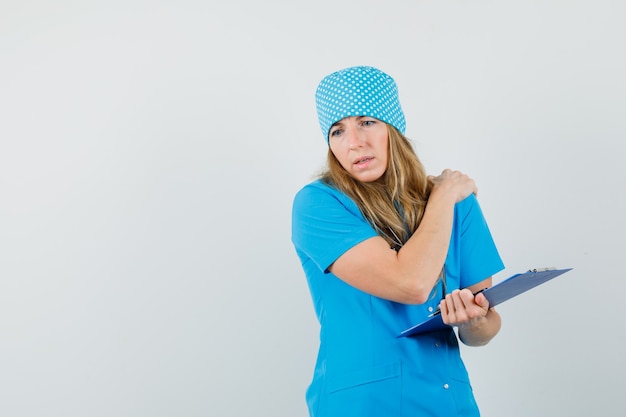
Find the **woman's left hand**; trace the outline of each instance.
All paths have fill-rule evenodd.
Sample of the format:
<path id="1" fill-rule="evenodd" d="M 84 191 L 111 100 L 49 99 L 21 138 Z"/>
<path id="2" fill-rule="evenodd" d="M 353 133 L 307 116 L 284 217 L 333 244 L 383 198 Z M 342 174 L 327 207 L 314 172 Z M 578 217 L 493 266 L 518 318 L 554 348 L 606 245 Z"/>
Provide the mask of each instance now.
<path id="1" fill-rule="evenodd" d="M 489 310 L 489 303 L 485 296 L 481 293 L 474 296 L 471 290 L 466 288 L 461 290 L 455 290 L 444 298 L 441 302 L 439 306 L 444 323 L 452 326 L 465 327 L 470 327 L 479 326 L 484 321 Z"/>
<path id="2" fill-rule="evenodd" d="M 441 302 L 439 306 L 444 323 L 449 325 L 458 327 L 458 336 L 463 343 L 469 346 L 481 346 L 486 344 L 499 332 L 501 325 L 501 318 L 494 308 L 489 308 L 489 302 L 485 296 L 481 291 L 492 286 L 492 277 L 488 278 L 467 288 L 460 290 L 455 290 L 444 298 Z"/>

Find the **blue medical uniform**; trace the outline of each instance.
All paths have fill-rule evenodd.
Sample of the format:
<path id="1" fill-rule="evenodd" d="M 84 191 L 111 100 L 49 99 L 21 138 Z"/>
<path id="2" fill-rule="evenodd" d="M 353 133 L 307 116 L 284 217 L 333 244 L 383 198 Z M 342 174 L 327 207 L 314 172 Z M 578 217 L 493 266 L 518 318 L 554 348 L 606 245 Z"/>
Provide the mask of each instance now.
<path id="1" fill-rule="evenodd" d="M 408 305 L 379 298 L 352 287 L 328 271 L 329 266 L 348 249 L 377 234 L 350 198 L 318 180 L 302 188 L 293 199 L 292 240 L 305 272 L 316 314 L 321 326 L 319 351 L 312 382 L 305 393 L 310 415 L 316 417 L 479 416 L 479 411 L 474 399 L 467 372 L 460 356 L 457 338 L 452 329 L 408 337 L 398 337 L 400 332 L 425 319 L 438 305 L 442 297 L 442 285 L 438 286 L 436 293 L 424 305 Z M 503 265 L 475 196 L 471 195 L 455 205 L 451 242 L 445 263 L 447 292 L 475 284 L 503 269 Z"/>

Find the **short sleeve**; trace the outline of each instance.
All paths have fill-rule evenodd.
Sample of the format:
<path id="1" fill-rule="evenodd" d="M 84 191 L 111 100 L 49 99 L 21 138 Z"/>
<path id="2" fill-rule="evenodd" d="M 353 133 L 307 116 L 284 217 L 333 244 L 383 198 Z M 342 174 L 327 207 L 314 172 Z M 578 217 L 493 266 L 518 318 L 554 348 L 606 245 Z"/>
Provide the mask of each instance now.
<path id="1" fill-rule="evenodd" d="M 483 213 L 476 197 L 472 194 L 455 206 L 456 214 L 455 225 L 458 229 L 455 234 L 458 240 L 460 260 L 460 270 L 461 286 L 466 287 L 477 283 L 504 269 L 504 266 Z"/>
<path id="2" fill-rule="evenodd" d="M 292 209 L 292 242 L 301 257 L 310 258 L 320 270 L 325 272 L 332 263 L 350 248 L 367 239 L 377 235 L 373 227 L 369 224 L 353 201 L 343 194 L 319 182 L 315 182 L 306 186 L 297 193 L 294 199 Z"/>

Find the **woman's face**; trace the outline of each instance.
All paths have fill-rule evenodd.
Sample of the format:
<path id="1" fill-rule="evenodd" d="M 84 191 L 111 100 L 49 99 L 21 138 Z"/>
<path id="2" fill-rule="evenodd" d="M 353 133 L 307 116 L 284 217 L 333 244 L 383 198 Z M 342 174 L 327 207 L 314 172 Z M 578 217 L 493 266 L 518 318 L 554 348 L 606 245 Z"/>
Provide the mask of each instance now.
<path id="1" fill-rule="evenodd" d="M 331 151 L 345 170 L 354 178 L 363 182 L 372 182 L 378 180 L 385 173 L 388 163 L 388 132 L 386 123 L 374 118 L 366 116 L 355 116 L 344 118 L 333 125 L 329 132 L 329 143 Z"/>

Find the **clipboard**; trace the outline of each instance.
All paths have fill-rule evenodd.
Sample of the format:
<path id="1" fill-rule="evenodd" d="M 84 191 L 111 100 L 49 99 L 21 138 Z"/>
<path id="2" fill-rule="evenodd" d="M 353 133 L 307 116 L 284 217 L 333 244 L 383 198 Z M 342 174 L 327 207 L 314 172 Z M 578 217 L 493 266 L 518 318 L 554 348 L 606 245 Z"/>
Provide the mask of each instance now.
<path id="1" fill-rule="evenodd" d="M 573 269 L 571 268 L 562 269 L 550 268 L 542 268 L 540 269 L 533 269 L 523 273 L 516 274 L 497 284 L 491 287 L 481 291 L 489 302 L 491 308 L 546 282 Z M 436 311 L 426 320 L 403 331 L 398 337 L 406 337 L 427 332 L 449 328 L 451 327 L 444 323 L 440 314 Z"/>

